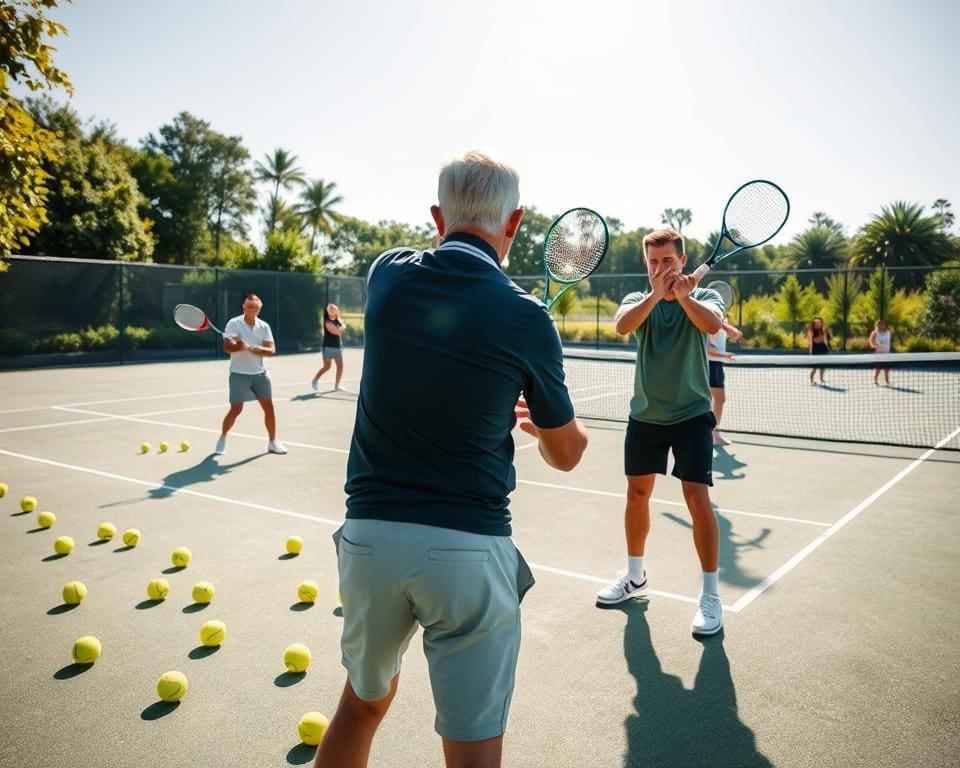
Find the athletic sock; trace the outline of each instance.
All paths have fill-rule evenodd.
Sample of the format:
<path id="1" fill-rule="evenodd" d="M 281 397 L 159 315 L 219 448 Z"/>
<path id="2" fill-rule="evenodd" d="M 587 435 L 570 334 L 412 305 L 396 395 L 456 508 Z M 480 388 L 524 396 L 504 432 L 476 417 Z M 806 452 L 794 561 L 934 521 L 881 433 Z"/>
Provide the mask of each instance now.
<path id="1" fill-rule="evenodd" d="M 718 577 L 718 571 L 712 572 L 703 572 L 702 577 L 702 593 L 717 595 L 719 594 Z"/>
<path id="2" fill-rule="evenodd" d="M 633 556 L 628 556 L 628 571 L 630 579 L 635 585 L 641 585 L 644 580 L 644 556 L 635 557 Z"/>

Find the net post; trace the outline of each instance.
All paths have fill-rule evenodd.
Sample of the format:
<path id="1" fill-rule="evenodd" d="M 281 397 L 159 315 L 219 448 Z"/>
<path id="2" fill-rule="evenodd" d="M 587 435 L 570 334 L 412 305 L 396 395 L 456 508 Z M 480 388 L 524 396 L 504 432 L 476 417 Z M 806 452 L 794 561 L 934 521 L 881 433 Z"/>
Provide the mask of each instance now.
<path id="1" fill-rule="evenodd" d="M 125 324 L 124 309 L 123 272 L 125 267 L 122 261 L 117 264 L 118 286 L 118 308 L 117 312 L 118 336 L 118 346 L 119 360 L 122 364 L 125 360 Z"/>
<path id="2" fill-rule="evenodd" d="M 216 319 L 216 325 L 221 328 L 223 327 L 219 313 L 219 276 L 220 270 L 219 266 L 214 266 L 214 293 L 212 311 Z M 219 356 L 218 349 L 222 349 L 223 339 L 214 334 L 214 344 L 211 356 L 215 359 Z"/>
<path id="3" fill-rule="evenodd" d="M 843 296 L 843 300 L 842 305 L 843 309 L 842 322 L 842 347 L 841 351 L 846 351 L 847 345 L 848 323 L 849 306 L 848 279 L 849 272 L 844 269 Z"/>

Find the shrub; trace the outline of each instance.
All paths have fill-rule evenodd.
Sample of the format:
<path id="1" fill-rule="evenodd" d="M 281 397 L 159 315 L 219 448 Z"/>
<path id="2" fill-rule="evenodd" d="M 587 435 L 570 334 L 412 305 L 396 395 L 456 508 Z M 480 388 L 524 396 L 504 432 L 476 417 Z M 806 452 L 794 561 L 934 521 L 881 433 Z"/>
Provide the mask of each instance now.
<path id="1" fill-rule="evenodd" d="M 12 329 L 0 329 L 0 354 L 7 355 L 24 355 L 29 354 L 34 351 L 35 344 L 33 339 L 26 333 Z"/>

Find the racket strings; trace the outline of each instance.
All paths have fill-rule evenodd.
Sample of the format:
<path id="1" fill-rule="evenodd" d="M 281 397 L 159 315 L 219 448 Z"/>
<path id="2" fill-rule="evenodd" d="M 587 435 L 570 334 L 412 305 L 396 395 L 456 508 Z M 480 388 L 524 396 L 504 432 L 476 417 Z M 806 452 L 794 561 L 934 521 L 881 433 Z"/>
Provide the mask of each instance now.
<path id="1" fill-rule="evenodd" d="M 608 240 L 607 228 L 597 213 L 584 209 L 577 209 L 562 216 L 554 225 L 548 235 L 545 246 L 546 264 L 549 274 L 554 281 L 567 283 L 579 281 L 593 272 L 600 262 L 606 252 Z"/>
<path id="2" fill-rule="evenodd" d="M 742 188 L 729 203 L 724 219 L 724 225 L 728 236 L 736 245 L 749 246 L 764 242 L 774 235 L 785 222 L 789 211 L 789 205 L 785 196 L 779 188 L 767 182 L 755 182 Z"/>
<path id="3" fill-rule="evenodd" d="M 174 319 L 177 324 L 185 329 L 194 330 L 198 330 L 206 326 L 207 320 L 205 313 L 197 307 L 191 305 L 181 304 L 175 308 L 174 315 Z"/>

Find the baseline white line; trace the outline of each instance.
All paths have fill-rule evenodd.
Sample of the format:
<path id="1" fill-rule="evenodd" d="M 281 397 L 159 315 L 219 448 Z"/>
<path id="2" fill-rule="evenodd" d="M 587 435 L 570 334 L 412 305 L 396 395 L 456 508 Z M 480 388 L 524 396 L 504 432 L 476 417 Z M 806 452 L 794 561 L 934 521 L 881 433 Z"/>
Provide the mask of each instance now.
<path id="1" fill-rule="evenodd" d="M 0 429 L 0 433 L 5 433 L 43 429 L 73 425 L 86 424 L 107 421 L 114 419 L 115 417 L 110 416 L 105 417 L 77 420 L 43 424 L 4 428 Z"/>
<path id="2" fill-rule="evenodd" d="M 897 474 L 832 525 L 817 538 L 770 575 L 738 599 L 730 609 L 734 612 L 740 612 L 788 573 L 829 538 L 838 532 L 938 450 L 960 433 L 960 427 L 941 440 L 935 447 L 928 450 Z"/>
<path id="3" fill-rule="evenodd" d="M 50 460 L 6 450 L 0 448 L 0 454 L 24 460 L 31 461 L 55 467 L 130 483 L 154 489 L 164 490 L 220 502 L 269 512 L 286 516 L 318 522 L 334 526 L 339 526 L 344 522 L 305 514 L 285 509 L 238 500 L 184 488 L 180 488 L 153 481 L 147 481 L 94 469 Z"/>
<path id="4" fill-rule="evenodd" d="M 754 513 L 731 509 L 718 507 L 717 511 L 721 513 L 804 524 L 809 525 L 828 528 L 833 524 L 818 521 L 760 513 Z M 584 488 L 525 480 L 518 480 L 518 483 L 541 487 L 625 499 L 626 492 L 617 493 Z M 687 508 L 685 504 L 681 502 L 652 498 L 652 502 L 664 505 Z"/>

